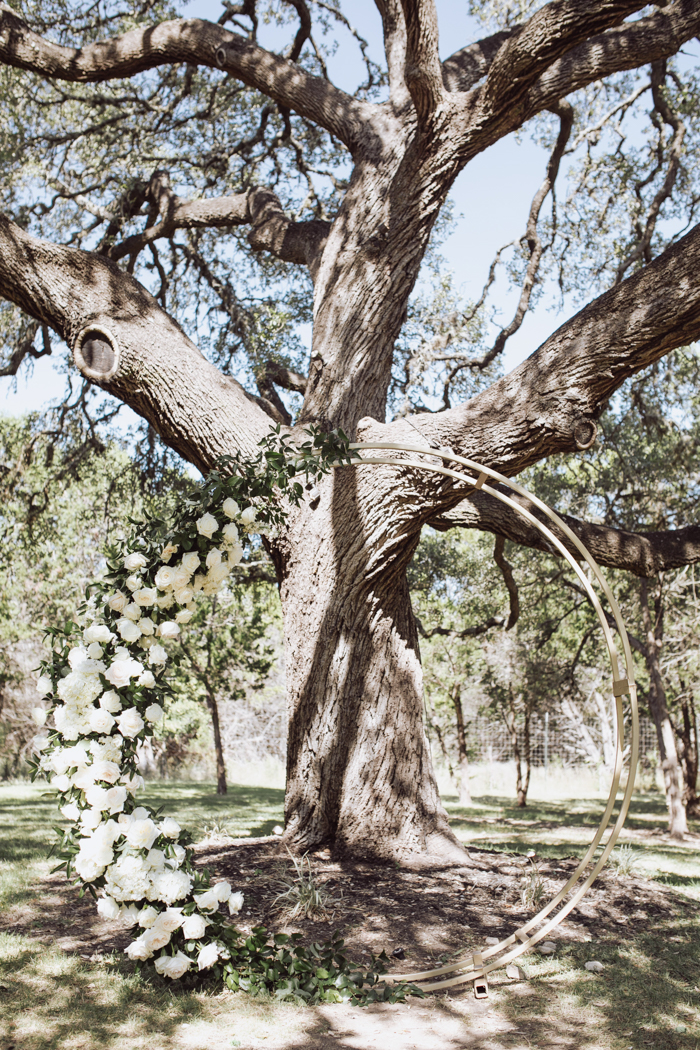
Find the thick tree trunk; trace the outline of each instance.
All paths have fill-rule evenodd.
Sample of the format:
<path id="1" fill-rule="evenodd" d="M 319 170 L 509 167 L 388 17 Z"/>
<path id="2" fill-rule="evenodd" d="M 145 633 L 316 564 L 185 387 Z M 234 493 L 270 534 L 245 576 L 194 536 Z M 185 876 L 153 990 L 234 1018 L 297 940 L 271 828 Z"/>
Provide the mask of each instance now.
<path id="1" fill-rule="evenodd" d="M 684 780 L 684 786 L 683 799 L 685 804 L 687 816 L 696 819 L 700 817 L 700 799 L 697 794 L 697 784 L 699 760 L 698 733 L 697 715 L 693 695 L 689 692 L 681 700 L 681 711 L 682 725 L 679 732 L 682 745 L 681 757 Z"/>
<path id="2" fill-rule="evenodd" d="M 213 694 L 207 692 L 206 697 L 207 703 L 211 716 L 216 759 L 217 777 L 217 795 L 223 795 L 227 794 L 226 770 L 221 736 L 218 706 L 216 699 Z"/>
<path id="3" fill-rule="evenodd" d="M 466 739 L 466 734 L 463 709 L 461 699 L 461 686 L 457 682 L 450 693 L 455 712 L 457 736 L 459 778 L 459 800 L 462 805 L 472 805 L 472 800 L 469 782 L 470 778 L 469 763 Z"/>
<path id="4" fill-rule="evenodd" d="M 284 610 L 288 675 L 287 686 L 289 722 L 285 840 L 299 850 L 329 843 L 341 852 L 417 865 L 440 862 L 466 863 L 467 855 L 452 833 L 437 789 L 422 719 L 422 673 L 405 569 L 418 542 L 419 530 L 407 528 L 406 508 L 400 513 L 381 467 L 339 470 L 320 485 L 320 498 L 293 517 L 284 542 L 275 552 L 282 575 L 281 596 Z"/>
<path id="5" fill-rule="evenodd" d="M 673 838 L 683 839 L 687 831 L 687 819 L 683 796 L 684 792 L 683 775 L 676 745 L 674 730 L 667 704 L 660 666 L 660 657 L 663 640 L 663 616 L 662 599 L 657 592 L 653 619 L 650 611 L 647 580 L 642 580 L 640 587 L 640 601 L 646 638 L 645 657 L 649 680 L 649 707 L 656 729 L 669 816 L 669 832 Z"/>

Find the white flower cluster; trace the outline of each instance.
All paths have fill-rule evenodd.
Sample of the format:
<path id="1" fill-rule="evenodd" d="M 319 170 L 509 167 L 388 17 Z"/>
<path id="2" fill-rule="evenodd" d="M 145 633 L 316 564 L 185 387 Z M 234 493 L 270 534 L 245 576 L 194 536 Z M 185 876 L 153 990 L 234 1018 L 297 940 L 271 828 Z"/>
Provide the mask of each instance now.
<path id="1" fill-rule="evenodd" d="M 143 929 L 126 951 L 131 959 L 146 960 L 161 952 L 155 963 L 156 971 L 175 980 L 193 966 L 205 970 L 229 954 L 217 936 L 219 904 L 227 903 L 231 916 L 241 910 L 244 895 L 233 892 L 226 881 L 209 888 L 192 871 L 191 850 L 180 844 L 182 829 L 173 818 L 158 819 L 148 807 L 136 807 L 133 797 L 144 781 L 134 770 L 136 745 L 166 713 L 156 698 L 164 693 L 163 672 L 169 656 L 165 646 L 194 615 L 196 594 L 212 595 L 220 589 L 243 554 L 239 533 L 252 531 L 256 518 L 253 507 L 242 511 L 230 497 L 219 508 L 228 521 L 224 525 L 209 511 L 196 521 L 200 552 L 183 552 L 178 564 L 169 564 L 180 548 L 170 540 L 160 552 L 154 566 L 142 551 L 130 551 L 123 556 L 123 570 L 129 573 L 119 590 L 104 597 L 100 609 L 91 602 L 92 622 L 83 630 L 82 643 L 68 650 L 67 665 L 57 669 L 54 660 L 54 680 L 44 674 L 36 684 L 41 697 L 50 697 L 51 709 L 37 708 L 32 714 L 40 727 L 53 717 L 50 736 L 43 741 L 40 768 L 60 797 L 61 812 L 73 825 L 75 847 L 71 855 L 72 867 L 83 883 L 101 888 L 98 914 Z"/>

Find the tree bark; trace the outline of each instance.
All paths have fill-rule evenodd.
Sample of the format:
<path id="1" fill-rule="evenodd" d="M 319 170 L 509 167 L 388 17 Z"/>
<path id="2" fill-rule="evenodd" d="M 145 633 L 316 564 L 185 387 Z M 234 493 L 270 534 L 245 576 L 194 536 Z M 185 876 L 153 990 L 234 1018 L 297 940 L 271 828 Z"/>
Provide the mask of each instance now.
<path id="1" fill-rule="evenodd" d="M 650 607 L 647 580 L 643 579 L 640 585 L 640 603 L 646 639 L 645 658 L 649 679 L 649 708 L 655 724 L 669 815 L 669 832 L 673 838 L 682 840 L 687 832 L 687 819 L 683 796 L 684 792 L 683 775 L 677 749 L 673 725 L 668 708 L 660 665 L 660 659 L 663 642 L 663 598 L 658 589 L 655 597 L 653 618 Z"/>
<path id="2" fill-rule="evenodd" d="M 217 778 L 217 795 L 227 795 L 227 790 L 226 769 L 224 757 L 217 700 L 214 695 L 207 691 L 206 696 L 206 700 L 211 716 L 216 760 Z"/>
<path id="3" fill-rule="evenodd" d="M 451 697 L 455 713 L 456 722 L 459 777 L 459 800 L 462 805 L 472 805 L 470 786 L 470 773 L 468 752 L 467 748 L 464 715 L 461 698 L 461 683 L 456 683 L 451 690 Z"/>
<path id="4" fill-rule="evenodd" d="M 678 734 L 682 743 L 681 758 L 684 781 L 683 800 L 685 804 L 687 816 L 696 819 L 700 817 L 700 799 L 697 794 L 697 784 L 699 760 L 698 731 L 697 715 L 693 695 L 689 692 L 680 699 L 682 724 Z"/>

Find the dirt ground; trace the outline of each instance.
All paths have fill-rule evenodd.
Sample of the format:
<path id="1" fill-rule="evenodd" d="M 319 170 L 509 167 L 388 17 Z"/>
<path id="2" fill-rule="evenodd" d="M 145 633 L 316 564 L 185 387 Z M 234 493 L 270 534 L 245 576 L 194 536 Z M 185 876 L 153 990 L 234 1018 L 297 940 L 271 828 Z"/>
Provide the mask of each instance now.
<path id="1" fill-rule="evenodd" d="M 435 967 L 465 951 L 484 948 L 490 938 L 501 939 L 514 931 L 533 913 L 521 901 L 522 880 L 532 868 L 532 861 L 498 852 L 471 850 L 469 867 L 416 872 L 385 865 L 332 858 L 326 850 L 310 857 L 315 880 L 334 899 L 326 916 L 292 921 L 276 897 L 295 873 L 290 858 L 276 838 L 221 843 L 198 848 L 198 863 L 245 893 L 245 905 L 238 926 L 245 932 L 260 924 L 276 932 L 301 932 L 305 941 L 324 940 L 336 929 L 343 932 L 349 954 L 360 964 L 383 950 L 392 958 L 392 972 L 414 971 Z M 471 984 L 408 1004 L 313 1008 L 303 1035 L 274 1031 L 258 1045 L 270 1048 L 327 1050 L 341 1046 L 349 1050 L 431 1048 L 556 1046 L 558 1041 L 543 1043 L 531 1024 L 547 1008 L 543 988 L 523 980 L 511 981 L 500 971 L 491 975 L 492 999 L 475 1000 Z M 697 911 L 696 905 L 647 880 L 604 872 L 584 899 L 552 935 L 558 943 L 623 941 L 663 920 Z M 0 917 L 0 929 L 22 934 L 96 962 L 108 953 L 122 951 L 132 936 L 119 925 L 98 919 L 92 897 L 81 898 L 58 873 L 37 887 L 36 899 Z M 545 899 L 551 898 L 577 864 L 574 858 L 554 861 L 536 860 L 540 874 L 546 879 Z M 522 1000 L 524 1021 L 514 1025 L 512 1009 L 508 1017 L 495 1006 L 493 993 L 505 983 Z M 580 1046 L 570 1032 L 563 1045 Z M 202 1050 L 200 1033 L 195 1050 Z"/>

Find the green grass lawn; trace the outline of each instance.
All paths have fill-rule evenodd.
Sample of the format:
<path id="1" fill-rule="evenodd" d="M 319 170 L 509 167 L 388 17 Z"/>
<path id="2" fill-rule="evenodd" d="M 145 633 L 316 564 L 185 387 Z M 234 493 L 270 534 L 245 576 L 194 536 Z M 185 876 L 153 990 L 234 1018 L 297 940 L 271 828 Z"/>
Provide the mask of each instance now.
<path id="1" fill-rule="evenodd" d="M 117 958 L 91 961 L 8 931 L 0 935 L 0 1050 L 200 1050 L 271 1045 L 298 1048 L 319 1046 L 310 1036 L 321 1015 L 316 1010 L 228 993 L 183 993 L 164 981 L 138 976 Z M 490 1034 L 467 1016 L 464 1042 L 446 1044 L 451 1049 L 491 1050 L 557 1046 L 570 1050 L 700 1050 L 700 923 L 680 914 L 643 933 L 621 932 L 620 940 L 570 944 L 548 958 L 532 952 L 521 961 L 529 980 L 526 985 L 512 985 L 494 976 L 489 1016 L 511 1026 L 513 1036 Z M 470 807 L 460 807 L 455 797 L 445 799 L 455 830 L 464 841 L 499 850 L 557 856 L 578 855 L 595 830 L 603 804 L 599 798 L 538 800 L 519 810 L 507 798 L 483 795 Z M 9 784 L 0 787 L 0 913 L 15 905 L 35 911 L 38 931 L 43 917 L 38 881 L 51 867 L 46 857 L 56 816 L 54 805 L 39 785 Z M 235 837 L 268 835 L 282 819 L 283 791 L 276 788 L 232 784 L 228 796 L 217 797 L 212 784 L 152 783 L 143 796 L 200 834 L 213 830 Z M 636 871 L 695 895 L 700 881 L 700 852 L 696 843 L 674 844 L 664 834 L 666 811 L 661 797 L 641 794 L 635 798 L 623 840 L 638 851 Z M 601 975 L 586 972 L 583 963 L 594 957 L 606 966 Z M 413 1009 L 449 1010 L 449 999 L 444 998 Z M 362 1043 L 340 1040 L 323 1046 L 359 1047 Z M 465 1010 L 472 1002 L 469 990 L 464 997 Z"/>

